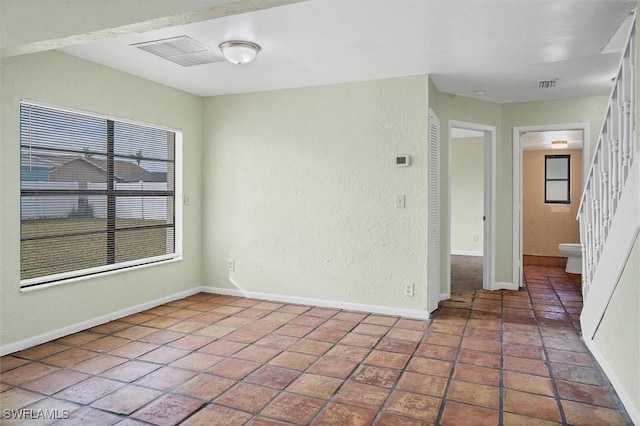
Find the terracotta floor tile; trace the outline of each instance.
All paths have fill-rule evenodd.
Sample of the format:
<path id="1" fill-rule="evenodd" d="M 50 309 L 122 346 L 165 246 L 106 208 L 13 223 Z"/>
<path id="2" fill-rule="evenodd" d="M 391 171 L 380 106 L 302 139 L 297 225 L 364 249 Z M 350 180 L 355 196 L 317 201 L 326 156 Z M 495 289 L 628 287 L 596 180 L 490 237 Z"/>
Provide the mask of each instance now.
<path id="1" fill-rule="evenodd" d="M 291 324 L 286 324 L 274 331 L 274 334 L 300 338 L 306 335 L 313 330 L 313 327 Z"/>
<path id="2" fill-rule="evenodd" d="M 47 375 L 39 378 L 30 382 L 25 383 L 20 386 L 26 389 L 48 395 L 56 393 L 66 388 L 90 377 L 89 375 L 68 370 L 59 370 Z"/>
<path id="3" fill-rule="evenodd" d="M 390 329 L 390 327 L 380 325 L 370 324 L 360 324 L 351 331 L 358 334 L 363 334 L 376 336 L 380 337 L 386 334 Z"/>
<path id="4" fill-rule="evenodd" d="M 409 360 L 410 356 L 406 354 L 397 353 L 378 350 L 374 350 L 369 353 L 369 355 L 364 359 L 363 364 L 399 369 L 403 369 Z"/>
<path id="5" fill-rule="evenodd" d="M 227 378 L 236 380 L 240 380 L 262 365 L 258 363 L 239 359 L 230 358 L 222 361 L 207 371 L 208 373 Z"/>
<path id="6" fill-rule="evenodd" d="M 192 333 L 207 327 L 210 324 L 205 322 L 194 320 L 186 320 L 167 328 L 166 331 L 171 331 L 183 333 Z"/>
<path id="7" fill-rule="evenodd" d="M 298 424 L 308 424 L 314 416 L 318 413 L 325 403 L 324 401 L 299 395 L 284 393 L 280 393 L 275 399 L 264 408 L 261 414 L 268 417 Z"/>
<path id="8" fill-rule="evenodd" d="M 258 332 L 267 333 L 271 333 L 280 328 L 282 324 L 277 322 L 265 321 L 264 319 L 260 319 L 249 324 L 243 327 L 244 330 L 252 330 Z"/>
<path id="9" fill-rule="evenodd" d="M 107 352 L 112 350 L 118 347 L 130 342 L 129 340 L 122 338 L 114 336 L 106 336 L 101 338 L 82 345 L 82 348 L 88 350 L 98 352 Z"/>
<path id="10" fill-rule="evenodd" d="M 408 364 L 406 370 L 413 372 L 438 376 L 448 378 L 451 374 L 453 367 L 453 363 L 451 362 L 433 359 L 418 357 L 413 357 Z"/>
<path id="11" fill-rule="evenodd" d="M 558 349 L 575 352 L 588 352 L 587 348 L 583 342 L 579 340 L 557 337 L 551 337 L 543 336 L 545 347 L 549 348 Z"/>
<path id="12" fill-rule="evenodd" d="M 148 343 L 133 341 L 117 348 L 113 350 L 108 353 L 110 355 L 127 358 L 136 358 L 153 350 L 160 347 L 157 345 Z"/>
<path id="13" fill-rule="evenodd" d="M 226 406 L 255 414 L 260 410 L 280 392 L 276 390 L 264 387 L 246 383 L 238 383 L 221 396 L 215 400 L 215 404 Z"/>
<path id="14" fill-rule="evenodd" d="M 248 422 L 247 421 L 246 426 L 290 426 L 291 423 L 279 421 L 279 420 L 270 419 L 265 417 L 258 416 L 253 418 Z"/>
<path id="15" fill-rule="evenodd" d="M 53 424 L 61 424 L 67 426 L 83 426 L 87 425 L 98 426 L 108 426 L 120 422 L 120 417 L 114 414 L 109 413 L 89 407 L 85 407 L 71 413 L 68 419 L 61 420 Z"/>
<path id="16" fill-rule="evenodd" d="M 325 322 L 327 319 L 323 317 L 316 316 L 312 316 L 305 314 L 306 315 L 301 315 L 289 322 L 290 325 L 298 325 L 310 327 L 316 327 L 321 324 Z"/>
<path id="17" fill-rule="evenodd" d="M 332 400 L 343 404 L 356 406 L 373 410 L 379 410 L 382 406 L 389 394 L 389 389 L 364 384 L 353 381 L 347 381 L 338 391 Z"/>
<path id="18" fill-rule="evenodd" d="M 504 426 L 524 426 L 522 425 L 531 426 L 555 426 L 560 425 L 560 423 L 522 415 L 512 413 L 504 412 L 503 415 L 503 422 Z"/>
<path id="19" fill-rule="evenodd" d="M 616 410 L 584 404 L 577 402 L 562 400 L 562 405 L 567 422 L 572 425 L 597 426 L 622 425 L 627 424 L 627 420 Z"/>
<path id="20" fill-rule="evenodd" d="M 53 342 L 70 346 L 79 346 L 81 345 L 97 339 L 103 337 L 101 334 L 95 333 L 88 331 L 82 331 L 58 339 Z"/>
<path id="21" fill-rule="evenodd" d="M 345 335 L 340 341 L 341 344 L 368 348 L 372 348 L 380 341 L 380 337 L 376 336 L 360 334 L 351 332 Z"/>
<path id="22" fill-rule="evenodd" d="M 384 337 L 375 347 L 376 349 L 385 351 L 406 354 L 413 354 L 417 346 L 417 342 L 413 342 L 405 340 Z"/>
<path id="23" fill-rule="evenodd" d="M 167 346 L 162 346 L 139 357 L 138 358 L 139 360 L 144 361 L 162 364 L 167 364 L 181 358 L 186 355 L 190 353 L 190 351 L 182 349 L 175 348 Z"/>
<path id="24" fill-rule="evenodd" d="M 472 383 L 476 383 L 494 386 L 499 386 L 501 379 L 501 370 L 464 364 L 457 364 L 454 370 L 453 379 Z"/>
<path id="25" fill-rule="evenodd" d="M 251 418 L 251 415 L 240 411 L 225 407 L 210 404 L 189 418 L 183 423 L 180 425 L 187 426 L 201 426 L 216 425 L 239 426 L 245 424 L 246 421 Z"/>
<path id="26" fill-rule="evenodd" d="M 196 350 L 200 348 L 213 342 L 213 338 L 204 337 L 204 336 L 188 335 L 184 337 L 169 343 L 168 344 L 169 346 L 182 349 L 191 350 Z"/>
<path id="27" fill-rule="evenodd" d="M 330 318 L 337 314 L 339 311 L 331 309 L 328 309 L 315 307 L 305 313 L 305 315 L 323 318 Z"/>
<path id="28" fill-rule="evenodd" d="M 434 332 L 453 335 L 460 336 L 464 333 L 466 327 L 452 324 L 440 323 L 433 323 L 430 329 L 430 332 Z"/>
<path id="29" fill-rule="evenodd" d="M 503 340 L 505 343 L 514 344 L 527 345 L 542 346 L 542 342 L 538 334 L 533 334 L 525 333 L 517 331 L 505 331 L 503 334 Z"/>
<path id="30" fill-rule="evenodd" d="M 510 356 L 525 358 L 541 360 L 545 360 L 546 358 L 542 346 L 526 345 L 515 344 L 509 343 L 505 343 L 503 353 Z"/>
<path id="31" fill-rule="evenodd" d="M 386 336 L 386 337 L 400 340 L 404 340 L 412 342 L 420 342 L 424 336 L 424 332 L 421 330 L 414 330 L 401 328 L 396 326 L 390 329 Z"/>
<path id="32" fill-rule="evenodd" d="M 503 378 L 504 387 L 507 388 L 529 393 L 543 395 L 553 397 L 555 396 L 555 392 L 553 384 L 550 378 L 533 375 L 510 371 L 504 371 Z"/>
<path id="33" fill-rule="evenodd" d="M 137 325 L 133 325 L 118 332 L 113 335 L 119 337 L 131 340 L 136 340 L 153 333 L 157 331 L 157 328 L 155 328 L 148 326 Z"/>
<path id="34" fill-rule="evenodd" d="M 180 332 L 165 330 L 159 330 L 144 337 L 138 340 L 143 342 L 161 345 L 171 342 L 180 338 L 185 337 L 185 334 Z"/>
<path id="35" fill-rule="evenodd" d="M 600 372 L 593 368 L 574 365 L 550 362 L 550 366 L 553 377 L 557 380 L 563 380 L 599 386 L 603 385 L 604 381 Z"/>
<path id="36" fill-rule="evenodd" d="M 333 329 L 349 332 L 358 324 L 357 322 L 334 319 L 337 317 L 333 317 L 318 327 L 318 329 L 324 329 L 322 328 Z"/>
<path id="37" fill-rule="evenodd" d="M 237 329 L 230 327 L 223 327 L 215 325 L 210 325 L 195 332 L 196 335 L 198 335 L 215 338 L 221 338 L 235 331 Z"/>
<path id="38" fill-rule="evenodd" d="M 499 411 L 491 409 L 458 403 L 453 401 L 447 401 L 445 404 L 443 414 L 439 424 L 446 426 L 447 425 L 451 425 L 455 426 L 460 425 L 498 425 L 500 416 Z"/>
<path id="39" fill-rule="evenodd" d="M 263 338 L 269 334 L 269 332 L 245 328 L 247 329 L 240 329 L 232 332 L 228 334 L 223 337 L 224 340 L 233 341 L 241 343 L 252 343 L 257 341 Z"/>
<path id="40" fill-rule="evenodd" d="M 240 350 L 245 348 L 248 344 L 244 344 L 235 342 L 231 342 L 223 340 L 217 340 L 199 349 L 200 352 L 223 356 L 228 356 L 232 355 Z"/>
<path id="41" fill-rule="evenodd" d="M 9 356 L 0 357 L 0 373 L 3 373 L 7 371 L 21 366 L 30 362 L 29 360 L 23 359 L 16 357 L 8 355 Z M 50 364 L 52 363 L 47 363 Z"/>
<path id="42" fill-rule="evenodd" d="M 402 375 L 396 387 L 398 389 L 414 393 L 429 395 L 437 397 L 443 397 L 447 384 L 447 379 L 440 377 L 407 372 L 402 374 Z"/>
<path id="43" fill-rule="evenodd" d="M 464 336 L 467 337 L 471 337 L 475 338 L 488 340 L 499 341 L 502 339 L 502 333 L 498 330 L 489 330 L 481 328 L 468 327 L 465 329 Z"/>
<path id="44" fill-rule="evenodd" d="M 501 367 L 502 358 L 500 354 L 496 354 L 487 352 L 484 352 L 467 349 L 461 349 L 458 359 L 458 362 L 466 364 L 476 365 L 477 366 L 491 368 L 496 368 L 496 369 Z"/>
<path id="45" fill-rule="evenodd" d="M 321 399 L 329 399 L 343 383 L 343 380 L 331 377 L 311 374 L 301 374 L 292 384 L 287 387 L 287 391 Z"/>
<path id="46" fill-rule="evenodd" d="M 461 336 L 457 335 L 448 334 L 433 332 L 431 329 L 423 340 L 424 343 L 429 344 L 445 346 L 453 347 L 457 348 L 460 344 L 461 340 Z"/>
<path id="47" fill-rule="evenodd" d="M 451 381 L 447 395 L 447 399 L 469 404 L 490 408 L 498 409 L 500 405 L 500 389 L 497 387 L 480 384 L 457 381 Z"/>
<path id="48" fill-rule="evenodd" d="M 293 314 L 299 315 L 306 312 L 312 308 L 310 306 L 296 305 L 286 305 L 278 309 L 279 312 L 283 312 Z"/>
<path id="49" fill-rule="evenodd" d="M 361 365 L 356 371 L 353 376 L 352 379 L 360 383 L 389 388 L 393 386 L 400 375 L 401 370 L 365 365 Z"/>
<path id="50" fill-rule="evenodd" d="M 66 350 L 69 349 L 68 346 L 53 342 L 49 342 L 20 351 L 13 354 L 14 356 L 31 360 L 39 360 Z"/>
<path id="51" fill-rule="evenodd" d="M 143 312 L 131 315 L 119 319 L 120 322 L 123 322 L 131 324 L 140 324 L 142 323 L 150 320 L 157 317 L 156 315 L 148 314 Z"/>
<path id="52" fill-rule="evenodd" d="M 152 363 L 134 360 L 131 360 L 103 372 L 100 376 L 125 382 L 131 382 L 161 367 L 161 365 Z"/>
<path id="53" fill-rule="evenodd" d="M 373 425 L 378 426 L 423 426 L 428 425 L 433 423 L 428 423 L 418 420 L 411 419 L 407 417 L 397 415 L 388 413 L 379 413 Z"/>
<path id="54" fill-rule="evenodd" d="M 371 324 L 388 326 L 392 326 L 398 322 L 399 318 L 397 317 L 370 314 L 363 320 L 360 322 L 367 324 Z"/>
<path id="55" fill-rule="evenodd" d="M 435 422 L 439 411 L 442 400 L 438 398 L 396 390 L 391 395 L 384 409 L 385 412 L 394 413 L 409 417 L 418 420 L 430 422 Z"/>
<path id="56" fill-rule="evenodd" d="M 394 328 L 400 328 L 418 331 L 423 331 L 427 329 L 431 322 L 432 321 L 426 320 L 416 320 L 404 319 L 400 318 L 395 324 Z"/>
<path id="57" fill-rule="evenodd" d="M 583 384 L 557 380 L 556 385 L 560 398 L 595 405 L 611 408 L 617 408 L 615 403 L 611 397 L 609 392 L 601 387 Z"/>
<path id="58" fill-rule="evenodd" d="M 200 352 L 192 352 L 187 355 L 169 364 L 174 367 L 197 371 L 203 371 L 207 370 L 219 362 L 225 359 L 224 357 Z"/>
<path id="59" fill-rule="evenodd" d="M 41 362 L 59 367 L 67 367 L 74 364 L 81 362 L 99 355 L 97 352 L 89 351 L 82 349 L 73 348 L 62 352 L 60 352 L 42 359 Z M 4 358 L 2 362 L 4 364 Z"/>
<path id="60" fill-rule="evenodd" d="M 485 329 L 490 330 L 501 330 L 501 325 L 499 321 L 482 319 L 470 319 L 468 323 L 469 327 Z"/>
<path id="61" fill-rule="evenodd" d="M 265 310 L 270 311 L 274 311 L 285 306 L 284 304 L 271 302 L 262 301 L 252 307 L 255 309 Z"/>
<path id="62" fill-rule="evenodd" d="M 92 407 L 120 414 L 130 414 L 162 394 L 162 392 L 155 390 L 133 385 L 127 385 L 110 394 L 103 397 L 91 404 Z"/>
<path id="63" fill-rule="evenodd" d="M 289 336 L 272 334 L 269 334 L 254 343 L 257 345 L 280 350 L 284 350 L 288 348 L 298 341 L 298 338 Z"/>
<path id="64" fill-rule="evenodd" d="M 124 383 L 98 377 L 91 377 L 56 394 L 55 397 L 60 399 L 64 399 L 81 404 L 89 404 L 102 397 L 124 386 Z"/>
<path id="65" fill-rule="evenodd" d="M 128 359 L 107 354 L 94 357 L 82 362 L 68 367 L 73 370 L 89 374 L 98 374 L 128 361 Z"/>
<path id="66" fill-rule="evenodd" d="M 458 349 L 456 348 L 441 346 L 422 344 L 418 348 L 414 354 L 421 357 L 438 359 L 448 361 L 454 361 L 457 355 Z"/>
<path id="67" fill-rule="evenodd" d="M 257 346 L 249 346 L 237 352 L 232 357 L 237 358 L 261 363 L 265 363 L 280 353 L 280 350 Z"/>
<path id="68" fill-rule="evenodd" d="M 315 363 L 307 371 L 311 373 L 328 376 L 339 378 L 346 378 L 351 374 L 358 364 L 358 362 L 348 360 L 329 356 L 324 356 Z"/>
<path id="69" fill-rule="evenodd" d="M 133 418 L 148 422 L 160 426 L 164 426 L 175 425 L 190 415 L 202 406 L 203 402 L 199 400 L 178 395 L 171 394 L 167 394 L 159 398 L 132 414 Z"/>
<path id="70" fill-rule="evenodd" d="M 252 322 L 254 319 L 243 317 L 235 316 L 231 316 L 216 322 L 216 325 L 220 326 L 236 328 L 239 328 L 248 324 Z"/>
<path id="71" fill-rule="evenodd" d="M 249 308 L 242 311 L 235 314 L 234 313 L 235 316 L 244 317 L 252 319 L 258 319 L 263 317 L 269 314 L 271 311 L 262 310 L 258 309 Z"/>
<path id="72" fill-rule="evenodd" d="M 97 333 L 106 334 L 112 334 L 129 327 L 130 324 L 120 321 L 112 321 L 90 328 L 89 331 Z M 157 318 L 154 315 L 153 318 Z"/>
<path id="73" fill-rule="evenodd" d="M 326 353 L 327 357 L 328 356 L 345 359 L 356 362 L 361 362 L 371 351 L 367 348 L 338 344 L 337 344 Z"/>
<path id="74" fill-rule="evenodd" d="M 361 408 L 334 403 L 329 403 L 320 413 L 311 424 L 314 425 L 340 425 L 363 426 L 369 426 L 377 413 L 374 411 L 368 410 Z"/>
<path id="75" fill-rule="evenodd" d="M 525 393 L 513 390 L 505 389 L 504 394 L 504 411 L 520 414 L 527 416 L 540 418 L 553 421 L 560 422 L 561 418 L 557 400 L 553 398 Z"/>
<path id="76" fill-rule="evenodd" d="M 317 329 L 307 335 L 306 337 L 315 340 L 328 342 L 335 343 L 342 339 L 346 334 L 346 332 L 340 330 L 330 329 Z"/>
<path id="77" fill-rule="evenodd" d="M 187 319 L 197 315 L 201 313 L 200 311 L 187 309 L 181 309 L 177 311 L 176 311 L 166 314 L 167 317 L 181 319 Z"/>
<path id="78" fill-rule="evenodd" d="M 4 409 L 19 409 L 29 405 L 44 398 L 43 396 L 38 394 L 21 389 L 17 388 L 13 388 L 0 394 L 0 406 Z"/>
<path id="79" fill-rule="evenodd" d="M 304 371 L 319 358 L 313 355 L 305 354 L 294 352 L 283 352 L 277 356 L 270 361 L 269 360 L 269 365 L 273 365 L 278 366 L 300 371 Z"/>
<path id="80" fill-rule="evenodd" d="M 204 373 L 203 374 L 199 374 L 174 390 L 174 392 L 182 394 L 207 401 L 208 401 L 218 396 L 236 383 L 235 381 Z"/>
<path id="81" fill-rule="evenodd" d="M 589 354 L 580 352 L 574 352 L 563 350 L 548 348 L 547 351 L 548 357 L 550 361 L 554 362 L 577 365 L 588 367 L 591 367 L 595 365 L 595 363 Z"/>
<path id="82" fill-rule="evenodd" d="M 289 348 L 290 351 L 303 353 L 320 356 L 327 352 L 333 345 L 328 342 L 322 342 L 309 339 L 301 339 L 291 346 Z"/>
<path id="83" fill-rule="evenodd" d="M 274 366 L 268 365 L 260 368 L 249 375 L 244 379 L 246 382 L 277 389 L 283 389 L 296 379 L 301 373 L 294 371 Z"/>
<path id="84" fill-rule="evenodd" d="M 169 367 L 162 367 L 137 380 L 135 384 L 163 391 L 166 391 L 174 388 L 185 382 L 196 375 L 197 373 L 193 371 Z"/>
<path id="85" fill-rule="evenodd" d="M 29 382 L 43 376 L 45 376 L 59 370 L 60 368 L 36 362 L 31 362 L 10 370 L 2 374 L 1 379 L 4 384 L 19 385 Z"/>
<path id="86" fill-rule="evenodd" d="M 501 353 L 502 349 L 502 345 L 500 341 L 494 341 L 472 337 L 465 336 L 462 340 L 461 347 L 465 349 L 477 350 L 478 351 L 494 353 Z"/>
<path id="87" fill-rule="evenodd" d="M 545 361 L 509 356 L 504 356 L 503 360 L 504 364 L 504 369 L 514 371 L 541 376 L 550 377 L 549 367 Z"/>

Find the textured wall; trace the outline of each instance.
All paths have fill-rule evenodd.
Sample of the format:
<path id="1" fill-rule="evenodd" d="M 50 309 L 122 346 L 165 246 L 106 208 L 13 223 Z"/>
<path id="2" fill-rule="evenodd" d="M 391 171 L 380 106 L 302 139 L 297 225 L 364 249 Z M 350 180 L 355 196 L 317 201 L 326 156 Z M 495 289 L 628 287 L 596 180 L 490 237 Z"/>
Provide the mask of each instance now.
<path id="1" fill-rule="evenodd" d="M 410 77 L 396 79 L 210 98 L 205 100 L 204 185 L 204 278 L 208 285 L 292 296 L 424 310 L 426 306 L 427 248 L 427 77 Z M 410 167 L 395 167 L 395 154 L 410 154 L 413 161 Z M 406 283 L 416 284 L 416 297 L 405 297 L 402 290 Z M 406 194 L 406 209 L 395 209 L 395 194 Z M 229 274 L 226 263 L 235 258 L 237 270 Z"/>
<path id="2" fill-rule="evenodd" d="M 484 138 L 457 138 L 452 140 L 451 157 L 451 252 L 474 252 L 482 254 L 483 250 L 483 229 L 484 223 L 482 219 L 484 214 Z M 477 239 L 472 238 L 476 235 Z"/>
<path id="3" fill-rule="evenodd" d="M 201 217 L 200 192 L 202 125 L 202 99 L 197 97 L 103 67 L 57 52 L 48 52 L 5 59 L 1 61 L 0 126 L 2 137 L 0 144 L 0 184 L 2 188 L 2 207 L 0 211 L 0 318 L 3 345 L 22 340 L 192 288 L 201 284 L 201 246 L 200 227 Z M 190 205 L 184 207 L 184 261 L 176 262 L 98 277 L 24 293 L 19 290 L 20 268 L 20 174 L 19 145 L 19 103 L 22 98 L 125 118 L 142 122 L 182 129 L 184 138 L 184 190 L 192 195 Z"/>
<path id="4" fill-rule="evenodd" d="M 562 256 L 557 247 L 561 243 L 580 243 L 579 223 L 576 218 L 581 199 L 582 185 L 582 150 L 537 150 L 523 152 L 523 255 Z M 545 204 L 544 193 L 545 182 L 544 177 L 545 163 L 545 155 L 561 155 L 566 154 L 571 155 L 570 171 L 571 189 L 571 204 Z"/>

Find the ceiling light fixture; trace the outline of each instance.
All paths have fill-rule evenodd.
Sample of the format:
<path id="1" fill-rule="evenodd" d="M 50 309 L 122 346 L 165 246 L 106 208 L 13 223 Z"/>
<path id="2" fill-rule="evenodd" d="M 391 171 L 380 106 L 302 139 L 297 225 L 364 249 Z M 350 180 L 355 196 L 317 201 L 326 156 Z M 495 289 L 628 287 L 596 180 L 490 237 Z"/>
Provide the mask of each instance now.
<path id="1" fill-rule="evenodd" d="M 568 142 L 565 140 L 558 140 L 556 141 L 552 141 L 551 144 L 551 148 L 554 149 L 566 149 L 568 146 Z"/>
<path id="2" fill-rule="evenodd" d="M 231 63 L 236 64 L 246 64 L 254 60 L 256 56 L 261 49 L 259 45 L 253 42 L 234 40 L 222 42 L 219 46 L 226 60 Z"/>

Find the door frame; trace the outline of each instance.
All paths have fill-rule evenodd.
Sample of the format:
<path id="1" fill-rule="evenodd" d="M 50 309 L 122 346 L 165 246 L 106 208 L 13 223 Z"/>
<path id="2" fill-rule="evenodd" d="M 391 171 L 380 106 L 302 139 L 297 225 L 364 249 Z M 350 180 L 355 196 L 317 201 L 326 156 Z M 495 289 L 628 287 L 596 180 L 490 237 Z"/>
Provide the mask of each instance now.
<path id="1" fill-rule="evenodd" d="M 451 297 L 451 192 L 452 188 L 451 167 L 452 128 L 456 128 L 479 131 L 484 133 L 484 217 L 485 215 L 483 242 L 483 290 L 497 290 L 495 280 L 495 216 L 496 172 L 495 168 L 496 148 L 496 127 L 492 126 L 455 120 L 448 120 L 448 134 L 447 149 L 448 161 L 447 174 L 448 178 L 447 225 L 445 244 L 445 277 L 447 293 L 442 297 L 447 299 Z"/>
<path id="2" fill-rule="evenodd" d="M 523 195 L 522 186 L 522 164 L 523 150 L 521 138 L 523 133 L 532 132 L 566 131 L 571 130 L 581 130 L 583 139 L 582 172 L 582 188 L 584 189 L 585 182 L 591 163 L 591 152 L 590 123 L 583 122 L 581 123 L 571 123 L 513 127 L 513 208 L 512 212 L 513 222 L 513 251 L 513 282 L 517 288 L 522 286 L 524 282 L 522 260 L 523 253 L 522 230 L 522 199 Z"/>

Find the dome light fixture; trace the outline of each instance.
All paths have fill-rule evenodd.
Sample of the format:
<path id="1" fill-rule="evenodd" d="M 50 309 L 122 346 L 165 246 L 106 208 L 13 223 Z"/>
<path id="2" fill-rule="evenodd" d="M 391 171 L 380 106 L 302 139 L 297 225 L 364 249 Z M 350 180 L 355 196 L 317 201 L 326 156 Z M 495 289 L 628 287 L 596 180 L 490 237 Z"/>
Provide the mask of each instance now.
<path id="1" fill-rule="evenodd" d="M 568 146 L 568 142 L 565 140 L 557 140 L 551 142 L 551 148 L 554 149 L 566 149 Z"/>
<path id="2" fill-rule="evenodd" d="M 256 56 L 261 49 L 259 45 L 252 42 L 236 40 L 223 41 L 219 46 L 226 60 L 231 63 L 240 65 L 249 63 L 254 60 Z"/>

